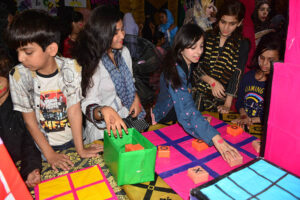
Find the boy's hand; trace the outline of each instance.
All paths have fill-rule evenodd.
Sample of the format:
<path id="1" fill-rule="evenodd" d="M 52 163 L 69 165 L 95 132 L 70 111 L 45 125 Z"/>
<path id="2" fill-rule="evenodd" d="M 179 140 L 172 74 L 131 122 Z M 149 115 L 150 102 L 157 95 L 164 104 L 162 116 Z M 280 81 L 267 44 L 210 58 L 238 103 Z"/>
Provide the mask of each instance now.
<path id="1" fill-rule="evenodd" d="M 46 157 L 48 162 L 55 171 L 58 172 L 57 166 L 59 168 L 66 171 L 71 169 L 69 168 L 74 166 L 74 165 L 68 156 L 64 154 L 53 152 L 55 153 L 50 154 L 50 156 Z"/>
<path id="2" fill-rule="evenodd" d="M 84 148 L 80 151 L 77 153 L 79 154 L 81 158 L 85 158 L 96 157 L 98 156 L 98 153 L 103 151 L 103 145 L 97 144 L 91 144 L 89 147 L 85 148 Z"/>
<path id="3" fill-rule="evenodd" d="M 36 169 L 34 170 L 30 173 L 28 174 L 27 179 L 25 182 L 28 188 L 29 187 L 34 187 L 41 182 L 41 178 L 40 171 L 39 169 Z"/>
<path id="4" fill-rule="evenodd" d="M 128 134 L 127 126 L 126 125 L 122 119 L 116 111 L 112 108 L 108 106 L 106 106 L 101 109 L 101 112 L 104 118 L 104 122 L 105 121 L 109 137 L 111 134 L 111 130 L 112 130 L 115 137 L 117 137 L 117 133 L 116 131 L 117 129 L 121 138 L 122 136 L 122 128 L 124 129 L 127 134 Z"/>

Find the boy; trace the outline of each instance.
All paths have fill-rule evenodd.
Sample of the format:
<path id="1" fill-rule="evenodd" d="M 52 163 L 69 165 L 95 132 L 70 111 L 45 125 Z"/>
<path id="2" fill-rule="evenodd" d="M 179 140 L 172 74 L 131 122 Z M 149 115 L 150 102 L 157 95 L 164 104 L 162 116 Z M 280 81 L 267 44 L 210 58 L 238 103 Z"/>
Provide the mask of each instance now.
<path id="1" fill-rule="evenodd" d="M 8 77 L 9 71 L 12 66 L 11 61 L 5 49 L 0 48 L 0 137 L 3 141 L 10 155 L 14 162 L 21 161 L 20 170 L 21 175 L 23 179 L 28 187 L 33 187 L 40 182 L 40 172 L 42 165 L 41 156 L 25 126 L 21 113 L 13 110 L 13 106 L 9 92 Z"/>
<path id="2" fill-rule="evenodd" d="M 76 151 L 82 158 L 95 157 L 101 151 L 103 147 L 99 145 L 93 145 L 88 148 L 84 148 L 82 140 L 82 115 L 80 107 L 81 93 L 81 68 L 75 60 L 60 57 L 56 57 L 58 50 L 60 35 L 53 18 L 43 11 L 33 10 L 29 10 L 23 12 L 16 16 L 8 30 L 8 42 L 11 47 L 17 49 L 18 55 L 18 59 L 21 63 L 12 69 L 9 76 L 11 94 L 15 110 L 22 112 L 27 128 L 41 151 L 44 157 L 56 172 L 58 167 L 64 170 L 69 170 L 73 164 L 68 156 L 54 151 L 65 149 L 71 147 L 75 144 Z"/>

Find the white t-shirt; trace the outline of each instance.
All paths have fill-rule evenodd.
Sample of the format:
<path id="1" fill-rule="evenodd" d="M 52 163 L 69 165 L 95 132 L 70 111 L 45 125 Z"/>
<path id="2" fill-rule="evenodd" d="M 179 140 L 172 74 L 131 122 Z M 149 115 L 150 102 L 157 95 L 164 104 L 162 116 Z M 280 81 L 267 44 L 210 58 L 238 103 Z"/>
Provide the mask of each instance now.
<path id="1" fill-rule="evenodd" d="M 40 96 L 40 123 L 47 134 L 48 141 L 51 146 L 55 146 L 64 144 L 68 142 L 72 139 L 72 134 L 69 121 L 67 115 L 67 105 L 66 98 L 61 91 L 58 86 L 58 70 L 54 73 L 46 76 L 41 74 L 37 73 L 39 81 L 41 86 L 40 91 L 41 91 Z"/>

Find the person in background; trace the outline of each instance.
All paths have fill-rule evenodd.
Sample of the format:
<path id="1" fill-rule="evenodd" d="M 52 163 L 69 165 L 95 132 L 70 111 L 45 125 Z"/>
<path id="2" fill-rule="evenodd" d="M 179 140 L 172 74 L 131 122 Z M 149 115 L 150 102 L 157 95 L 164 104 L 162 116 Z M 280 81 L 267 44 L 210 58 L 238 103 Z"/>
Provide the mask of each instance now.
<path id="1" fill-rule="evenodd" d="M 33 187 L 41 181 L 40 174 L 42 166 L 41 154 L 35 145 L 32 138 L 30 134 L 27 130 L 24 123 L 21 113 L 13 110 L 13 104 L 10 96 L 8 79 L 9 75 L 9 71 L 13 65 L 9 57 L 7 51 L 0 47 L 0 137 L 3 141 L 11 157 L 14 162 L 21 161 L 20 170 L 21 175 L 23 179 L 28 187 Z"/>
<path id="2" fill-rule="evenodd" d="M 263 121 L 265 109 L 264 107 L 266 92 L 266 86 L 272 63 L 277 62 L 282 59 L 283 51 L 283 46 L 281 38 L 275 33 L 270 33 L 264 36 L 263 36 L 256 50 L 255 54 L 253 58 L 252 66 L 254 69 L 245 74 L 241 82 L 238 93 L 238 98 L 236 103 L 236 107 L 240 114 L 240 118 L 231 121 L 241 126 L 248 126 L 248 127 L 254 123 L 262 123 Z"/>
<path id="3" fill-rule="evenodd" d="M 217 13 L 217 20 L 215 29 L 209 32 L 206 40 L 204 54 L 198 66 L 193 73 L 193 92 L 194 98 L 197 108 L 201 111 L 208 111 L 213 112 L 228 113 L 231 107 L 233 98 L 236 97 L 237 90 L 246 64 L 249 48 L 249 42 L 242 37 L 242 23 L 244 18 L 245 8 L 241 2 L 237 0 L 226 1 Z"/>
<path id="4" fill-rule="evenodd" d="M 194 103 L 191 92 L 191 73 L 193 65 L 198 62 L 203 51 L 204 41 L 204 32 L 197 24 L 186 24 L 181 27 L 175 37 L 172 47 L 166 55 L 162 67 L 162 73 L 160 79 L 160 92 L 155 106 L 153 110 L 152 119 L 153 122 L 164 123 L 171 121 L 177 121 L 183 127 L 186 132 L 194 137 L 201 139 L 210 146 L 213 144 L 227 162 L 232 161 L 241 156 L 238 151 L 227 143 L 220 135 L 217 130 L 213 128 L 197 109 Z"/>
<path id="5" fill-rule="evenodd" d="M 2 0 L 0 3 L 0 48 L 4 48 L 9 54 L 13 63 L 14 64 L 18 63 L 17 54 L 15 50 L 8 47 L 5 41 L 6 40 L 5 37 L 6 30 L 10 25 L 13 19 L 17 9 L 16 7 L 16 3 L 14 1 L 8 0 Z"/>
<path id="6" fill-rule="evenodd" d="M 83 16 L 80 12 L 74 11 L 72 13 L 71 19 L 68 23 L 67 29 L 70 31 L 68 31 L 68 35 L 65 39 L 63 43 L 63 53 L 62 53 L 64 57 L 71 58 L 71 52 L 70 50 L 74 44 L 76 40 L 79 33 L 83 28 L 84 27 Z"/>
<path id="7" fill-rule="evenodd" d="M 141 27 L 140 28 L 141 32 L 141 36 L 151 42 L 153 42 L 153 38 L 156 30 L 156 27 L 153 21 L 153 17 L 150 15 L 146 15 L 145 18 L 145 22 L 143 26 Z"/>
<path id="8" fill-rule="evenodd" d="M 138 40 L 139 28 L 134 19 L 132 14 L 130 13 L 126 13 L 123 18 L 125 35 L 124 39 L 124 43 L 129 50 L 131 57 L 136 58 L 139 56 L 138 47 L 137 49 L 138 44 Z"/>
<path id="9" fill-rule="evenodd" d="M 165 43 L 166 41 L 164 35 L 161 31 L 156 31 L 154 35 L 154 41 L 153 41 L 156 47 L 156 48 L 160 54 L 161 58 L 162 57 L 166 54 L 166 50 L 163 48 L 162 47 Z"/>
<path id="10" fill-rule="evenodd" d="M 256 46 L 257 46 L 259 42 L 261 37 L 271 32 L 275 32 L 274 31 L 273 29 L 270 29 L 270 16 L 271 6 L 269 1 L 267 0 L 257 0 L 256 2 L 255 9 L 252 15 L 252 18 L 254 26 L 255 32 Z"/>
<path id="11" fill-rule="evenodd" d="M 193 13 L 194 17 L 194 21 L 206 32 L 207 30 L 211 30 L 213 28 L 212 25 L 216 20 L 215 16 L 217 12 L 217 8 L 214 5 L 214 1 L 212 0 L 196 0 L 194 5 L 194 9 Z"/>
<path id="12" fill-rule="evenodd" d="M 168 44 L 168 46 L 172 45 L 172 42 L 178 29 L 176 25 L 173 23 L 175 23 L 174 20 L 172 13 L 167 9 L 161 9 L 159 12 L 159 14 L 160 24 L 158 29 L 165 34 L 166 42 L 167 40 L 166 44 Z M 164 47 L 167 48 L 169 47 Z"/>

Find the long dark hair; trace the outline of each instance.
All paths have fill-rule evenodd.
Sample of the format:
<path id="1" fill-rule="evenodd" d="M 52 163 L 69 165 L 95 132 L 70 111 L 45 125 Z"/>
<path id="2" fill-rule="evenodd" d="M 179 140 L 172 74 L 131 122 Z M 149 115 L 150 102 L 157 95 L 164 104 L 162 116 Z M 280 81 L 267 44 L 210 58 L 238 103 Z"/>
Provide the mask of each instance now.
<path id="1" fill-rule="evenodd" d="M 245 13 L 245 7 L 240 1 L 236 0 L 230 0 L 225 2 L 224 2 L 219 10 L 218 10 L 216 18 L 217 18 L 214 28 L 214 30 L 215 34 L 219 34 L 220 31 L 219 26 L 219 22 L 224 15 L 233 16 L 235 16 L 237 19 L 239 23 L 244 19 Z M 242 25 L 240 25 L 240 26 L 236 28 L 230 37 L 231 38 L 241 38 L 242 36 Z"/>
<path id="2" fill-rule="evenodd" d="M 260 41 L 257 47 L 256 48 L 252 61 L 252 68 L 260 69 L 258 62 L 258 57 L 266 51 L 269 50 L 274 50 L 278 51 L 279 56 L 279 60 L 283 60 L 284 48 L 284 43 L 283 41 L 277 33 L 272 32 L 263 36 Z"/>
<path id="3" fill-rule="evenodd" d="M 82 81 L 81 83 L 83 96 L 86 96 L 87 90 L 93 86 L 92 77 L 95 71 L 102 56 L 107 50 L 111 48 L 112 41 L 114 36 L 116 32 L 116 23 L 122 19 L 122 15 L 116 8 L 111 6 L 104 5 L 98 7 L 94 9 L 84 29 L 79 34 L 74 46 L 71 51 L 72 55 L 82 67 Z"/>
<path id="4" fill-rule="evenodd" d="M 268 4 L 269 8 L 271 8 L 271 5 L 269 1 L 267 0 L 261 0 L 257 2 L 255 6 L 255 9 L 251 17 L 252 17 L 253 23 L 256 29 L 259 26 L 263 25 L 267 26 L 269 23 L 270 16 L 270 12 L 268 13 L 268 17 L 265 22 L 261 22 L 258 17 L 258 12 L 260 8 L 263 4 Z"/>
<path id="5" fill-rule="evenodd" d="M 183 57 L 182 56 L 181 52 L 185 49 L 187 48 L 191 48 L 201 37 L 204 37 L 204 32 L 198 25 L 194 24 L 185 24 L 180 28 L 175 37 L 171 48 L 166 55 L 163 62 L 162 69 L 164 75 L 165 81 L 170 82 L 173 89 L 177 88 L 181 86 L 181 81 L 176 68 L 176 63 L 182 66 L 183 63 L 185 62 Z"/>

